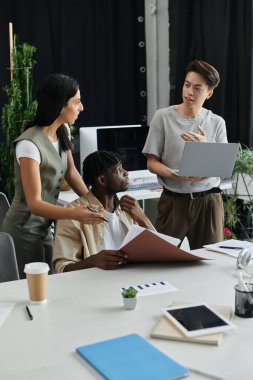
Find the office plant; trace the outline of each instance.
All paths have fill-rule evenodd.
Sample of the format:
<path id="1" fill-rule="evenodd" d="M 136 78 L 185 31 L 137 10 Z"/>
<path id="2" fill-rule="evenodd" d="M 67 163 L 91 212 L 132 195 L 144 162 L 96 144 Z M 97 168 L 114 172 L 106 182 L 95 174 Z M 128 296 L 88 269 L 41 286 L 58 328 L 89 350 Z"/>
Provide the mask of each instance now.
<path id="1" fill-rule="evenodd" d="M 253 178 L 253 151 L 252 149 L 245 146 L 241 147 L 240 145 L 240 147 L 235 164 L 233 172 L 233 174 L 240 173 L 244 173 L 248 175 Z"/>
<path id="2" fill-rule="evenodd" d="M 253 194 L 250 193 L 250 188 L 253 184 L 253 150 L 245 146 L 239 148 L 239 152 L 235 164 L 232 178 L 234 182 L 231 194 L 226 194 L 223 196 L 224 204 L 224 215 L 225 227 L 227 227 L 231 230 L 232 238 L 235 236 L 240 239 L 252 240 L 253 224 Z M 243 187 L 245 194 L 240 194 L 239 183 L 244 186 Z"/>
<path id="3" fill-rule="evenodd" d="M 125 289 L 122 293 L 123 298 L 132 298 L 136 297 L 137 293 L 137 291 L 133 288 L 127 288 L 129 289 Z"/>
<path id="4" fill-rule="evenodd" d="M 125 308 L 125 309 L 129 309 L 127 310 L 133 309 L 136 307 L 137 299 L 137 291 L 133 288 L 129 287 L 131 288 L 125 289 L 122 293 L 123 300 Z"/>
<path id="5" fill-rule="evenodd" d="M 11 74 L 10 84 L 2 89 L 6 93 L 7 101 L 2 110 L 1 117 L 1 128 L 3 135 L 3 141 L 0 146 L 0 164 L 1 168 L 0 179 L 0 186 L 10 200 L 11 200 L 14 194 L 14 168 L 13 164 L 14 158 L 13 142 L 23 131 L 26 124 L 34 118 L 37 106 L 37 102 L 32 100 L 32 75 L 34 66 L 36 63 L 34 59 L 34 55 L 36 48 L 27 43 L 19 44 L 17 36 L 14 34 L 12 53 L 12 61 L 10 66 Z"/>

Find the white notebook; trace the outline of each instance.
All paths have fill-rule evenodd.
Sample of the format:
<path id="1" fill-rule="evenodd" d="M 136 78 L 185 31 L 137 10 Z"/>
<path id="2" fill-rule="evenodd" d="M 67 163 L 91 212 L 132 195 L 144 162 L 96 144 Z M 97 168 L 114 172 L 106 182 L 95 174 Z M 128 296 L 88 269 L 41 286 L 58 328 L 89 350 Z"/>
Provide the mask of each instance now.
<path id="1" fill-rule="evenodd" d="M 222 242 L 219 242 L 214 244 L 204 245 L 203 247 L 207 249 L 208 250 L 220 253 L 224 253 L 230 256 L 235 257 L 237 258 L 239 253 L 242 249 L 247 248 L 251 251 L 251 255 L 253 258 L 253 243 L 246 241 L 237 240 L 233 239 L 229 239 Z"/>

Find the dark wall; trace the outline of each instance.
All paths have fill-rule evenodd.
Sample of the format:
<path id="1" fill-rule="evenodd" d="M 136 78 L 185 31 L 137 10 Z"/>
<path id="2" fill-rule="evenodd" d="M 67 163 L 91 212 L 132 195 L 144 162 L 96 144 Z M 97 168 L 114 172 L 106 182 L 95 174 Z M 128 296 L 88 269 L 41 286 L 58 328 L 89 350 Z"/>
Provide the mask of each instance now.
<path id="1" fill-rule="evenodd" d="M 146 89 L 146 73 L 140 73 L 139 67 L 146 65 L 145 58 L 145 48 L 139 48 L 138 40 L 145 40 L 144 33 L 145 28 L 144 21 L 138 21 L 138 17 L 144 16 L 144 0 L 21 0 L 3 0 L 0 15 L 0 44 L 1 48 L 0 71 L 0 108 L 4 103 L 5 99 L 2 87 L 9 82 L 9 48 L 8 23 L 13 22 L 14 33 L 18 35 L 21 43 L 26 42 L 35 46 L 37 50 L 35 57 L 37 64 L 34 70 L 34 92 L 36 92 L 38 85 L 43 77 L 52 72 L 61 72 L 74 77 L 79 81 L 85 110 L 80 116 L 77 122 L 77 126 L 86 125 L 106 125 L 140 123 L 146 113 L 146 98 L 140 97 L 140 92 Z"/>
<path id="2" fill-rule="evenodd" d="M 252 0 L 169 0 L 170 24 L 171 80 L 172 87 L 171 102 L 176 103 L 181 101 L 181 91 L 184 78 L 184 69 L 192 59 L 200 59 L 205 60 L 211 64 L 220 72 L 221 82 L 210 101 L 206 102 L 205 106 L 223 117 L 226 121 L 229 141 L 238 141 L 249 146 L 252 144 L 251 140 L 252 120 L 250 120 L 252 104 L 251 84 L 252 76 Z"/>
<path id="3" fill-rule="evenodd" d="M 3 0 L 0 14 L 0 107 L 5 103 L 2 88 L 9 80 L 9 63 L 8 22 L 13 21 L 14 32 L 19 36 L 21 42 L 27 42 L 37 47 L 36 55 L 37 65 L 34 70 L 34 93 L 42 78 L 50 72 L 62 72 L 75 77 L 80 83 L 85 109 L 77 121 L 77 126 L 143 123 L 146 115 L 146 98 L 140 97 L 140 92 L 146 89 L 146 74 L 140 72 L 140 67 L 145 65 L 145 48 L 140 48 L 138 42 L 145 39 L 143 22 L 138 21 L 139 16 L 144 16 L 144 0 L 71 0 Z M 250 117 L 252 98 L 251 92 L 252 80 L 252 0 L 169 0 L 170 34 L 170 66 L 172 91 L 171 96 L 171 103 L 181 102 L 181 92 L 184 76 L 184 70 L 191 59 L 205 59 L 217 68 L 221 76 L 221 83 L 206 106 L 226 119 L 229 140 L 242 142 L 247 145 L 251 145 L 252 129 Z"/>

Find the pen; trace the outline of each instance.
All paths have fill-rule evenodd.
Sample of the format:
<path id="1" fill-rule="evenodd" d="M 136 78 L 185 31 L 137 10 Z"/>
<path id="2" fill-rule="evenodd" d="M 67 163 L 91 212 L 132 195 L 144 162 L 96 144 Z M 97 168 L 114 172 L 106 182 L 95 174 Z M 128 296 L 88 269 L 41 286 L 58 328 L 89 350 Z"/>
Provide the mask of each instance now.
<path id="1" fill-rule="evenodd" d="M 177 248 L 180 248 L 183 242 L 184 238 L 184 236 L 180 241 L 177 246 Z"/>
<path id="2" fill-rule="evenodd" d="M 228 249 L 238 249 L 236 250 L 240 249 L 240 250 L 244 248 L 242 247 L 240 247 L 236 246 L 238 247 L 234 246 L 235 247 L 229 246 L 219 246 L 219 248 Z"/>
<path id="3" fill-rule="evenodd" d="M 27 305 L 26 308 L 28 315 L 31 321 L 32 319 L 33 321 L 33 315 L 31 313 L 29 308 L 28 307 Z"/>
<path id="4" fill-rule="evenodd" d="M 96 213 L 100 212 L 98 211 L 93 208 L 89 206 L 87 206 L 87 209 L 92 212 Z M 103 221 L 104 220 L 106 222 L 108 222 L 108 220 L 104 219 L 106 218 L 101 217 Z"/>
<path id="5" fill-rule="evenodd" d="M 211 374 L 208 372 L 203 371 L 201 370 L 188 367 L 188 370 L 191 372 L 202 375 L 208 378 L 215 380 L 224 380 L 226 379 L 222 376 L 215 375 Z"/>

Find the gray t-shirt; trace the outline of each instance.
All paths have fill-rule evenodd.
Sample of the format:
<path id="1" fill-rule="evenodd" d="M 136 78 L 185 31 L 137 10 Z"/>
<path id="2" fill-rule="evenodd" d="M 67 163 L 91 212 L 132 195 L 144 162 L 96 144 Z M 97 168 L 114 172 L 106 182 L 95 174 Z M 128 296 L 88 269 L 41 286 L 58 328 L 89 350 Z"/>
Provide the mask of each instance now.
<path id="1" fill-rule="evenodd" d="M 199 133 L 198 126 L 202 127 L 206 134 L 206 141 L 211 142 L 226 143 L 227 139 L 226 128 L 224 119 L 208 110 L 203 107 L 201 114 L 195 118 L 190 119 L 182 118 L 175 110 L 173 105 L 156 111 L 151 122 L 147 139 L 142 152 L 146 155 L 152 154 L 158 157 L 164 165 L 172 169 L 179 169 L 181 159 L 185 142 L 180 135 L 185 132 L 192 132 Z M 219 186 L 220 182 L 220 178 L 212 177 L 204 181 L 190 182 L 181 182 L 158 176 L 159 183 L 166 188 L 172 191 L 182 193 L 189 193 L 203 191 Z"/>

